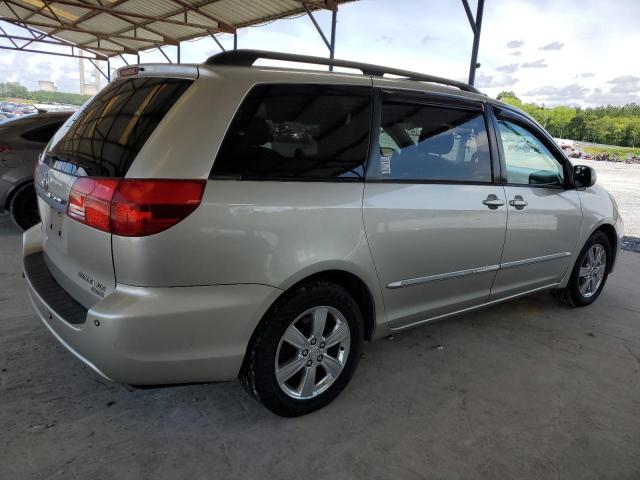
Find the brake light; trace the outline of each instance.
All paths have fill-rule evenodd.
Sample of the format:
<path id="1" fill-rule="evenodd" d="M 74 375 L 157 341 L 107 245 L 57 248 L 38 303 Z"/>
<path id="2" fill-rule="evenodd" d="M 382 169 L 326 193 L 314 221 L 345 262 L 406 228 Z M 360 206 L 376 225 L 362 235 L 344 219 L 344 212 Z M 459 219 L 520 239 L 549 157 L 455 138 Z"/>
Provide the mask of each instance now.
<path id="1" fill-rule="evenodd" d="M 0 153 L 10 152 L 13 151 L 10 147 L 6 145 L 0 144 Z"/>
<path id="2" fill-rule="evenodd" d="M 69 217 L 94 228 L 117 235 L 134 237 L 151 235 L 167 229 L 181 221 L 194 211 L 200 203 L 206 182 L 202 180 L 123 179 L 110 179 L 83 177 L 77 179 L 71 190 L 67 211 Z"/>

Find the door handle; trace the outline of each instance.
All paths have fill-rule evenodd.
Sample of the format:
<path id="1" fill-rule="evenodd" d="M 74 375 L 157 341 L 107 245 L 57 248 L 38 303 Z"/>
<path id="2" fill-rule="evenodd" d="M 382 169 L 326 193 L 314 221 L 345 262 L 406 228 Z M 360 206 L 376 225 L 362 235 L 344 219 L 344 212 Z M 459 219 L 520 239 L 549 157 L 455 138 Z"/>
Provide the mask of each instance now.
<path id="1" fill-rule="evenodd" d="M 524 207 L 528 205 L 528 202 L 524 200 L 522 196 L 518 195 L 516 195 L 513 200 L 509 200 L 509 205 L 514 207 L 518 210 L 522 210 Z"/>
<path id="2" fill-rule="evenodd" d="M 487 206 L 491 209 L 494 210 L 506 203 L 503 200 L 498 198 L 497 196 L 493 194 L 489 194 L 488 196 L 482 203 Z"/>

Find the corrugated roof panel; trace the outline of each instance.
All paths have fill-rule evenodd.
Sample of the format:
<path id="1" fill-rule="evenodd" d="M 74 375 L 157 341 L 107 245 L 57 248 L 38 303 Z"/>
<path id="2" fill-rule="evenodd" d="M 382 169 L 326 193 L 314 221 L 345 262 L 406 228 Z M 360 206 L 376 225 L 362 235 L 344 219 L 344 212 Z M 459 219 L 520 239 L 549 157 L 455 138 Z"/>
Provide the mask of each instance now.
<path id="1" fill-rule="evenodd" d="M 139 14 L 153 16 L 155 17 L 168 15 L 183 10 L 178 3 L 166 0 L 129 0 L 123 4 L 116 7 L 118 11 L 126 11 Z"/>
<path id="2" fill-rule="evenodd" d="M 175 40 L 185 40 L 219 31 L 218 21 L 233 27 L 242 27 L 264 23 L 276 19 L 304 13 L 304 5 L 301 0 L 82 0 L 86 5 L 81 5 L 79 0 L 70 5 L 53 0 L 46 0 L 48 7 L 44 8 L 44 0 L 0 0 L 0 20 L 16 21 L 14 12 L 32 28 L 47 33 L 56 30 L 56 35 L 71 43 L 88 45 L 97 50 L 97 39 L 101 38 L 100 44 L 103 49 L 121 51 L 125 46 L 130 51 L 137 51 Z M 116 14 L 104 12 L 110 5 Z M 180 6 L 182 2 L 189 4 L 191 8 Z M 354 0 L 337 0 L 338 4 Z M 138 25 L 134 34 L 133 24 Z M 108 43 L 106 37 L 112 37 Z M 115 52 L 104 52 L 111 55 Z M 161 21 L 168 19 L 173 22 Z"/>
<path id="3" fill-rule="evenodd" d="M 199 28 L 193 28 L 191 27 L 178 25 L 156 22 L 148 25 L 153 28 L 154 30 L 161 31 L 169 37 L 176 39 L 186 38 L 195 35 L 205 35 L 208 33 L 204 30 Z"/>
<path id="4" fill-rule="evenodd" d="M 55 34 L 55 38 L 61 38 L 67 41 L 71 42 L 75 44 L 79 44 L 93 41 L 96 37 L 93 35 L 84 33 L 67 31 L 61 31 Z"/>
<path id="5" fill-rule="evenodd" d="M 105 40 L 101 40 L 98 47 L 98 42 L 96 41 L 87 44 L 87 48 L 90 48 L 96 50 L 105 49 L 110 50 L 123 51 L 124 49 L 122 46 Z"/>
<path id="6" fill-rule="evenodd" d="M 106 13 L 100 13 L 100 14 L 80 23 L 78 26 L 84 29 L 94 31 L 105 34 L 118 32 L 132 27 L 131 22 L 126 21 Z"/>

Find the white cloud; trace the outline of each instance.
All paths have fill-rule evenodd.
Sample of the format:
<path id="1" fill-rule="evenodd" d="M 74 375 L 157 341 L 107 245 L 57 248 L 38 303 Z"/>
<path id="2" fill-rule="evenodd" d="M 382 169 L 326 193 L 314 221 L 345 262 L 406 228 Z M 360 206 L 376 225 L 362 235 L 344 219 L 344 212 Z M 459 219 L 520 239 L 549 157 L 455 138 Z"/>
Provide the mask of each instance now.
<path id="1" fill-rule="evenodd" d="M 539 50 L 551 51 L 555 50 L 557 51 L 561 50 L 564 46 L 564 43 L 558 42 L 559 41 L 555 41 L 540 47 Z"/>

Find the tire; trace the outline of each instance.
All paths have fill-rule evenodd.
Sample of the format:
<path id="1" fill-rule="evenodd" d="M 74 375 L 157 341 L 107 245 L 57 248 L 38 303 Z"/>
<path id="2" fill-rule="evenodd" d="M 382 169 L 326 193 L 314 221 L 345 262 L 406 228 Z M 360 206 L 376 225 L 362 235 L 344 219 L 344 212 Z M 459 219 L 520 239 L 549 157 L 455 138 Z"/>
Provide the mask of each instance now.
<path id="1" fill-rule="evenodd" d="M 324 407 L 337 397 L 348 384 L 358 365 L 363 343 L 363 320 L 357 304 L 345 289 L 329 282 L 316 281 L 304 284 L 287 294 L 272 307 L 254 333 L 250 342 L 239 377 L 241 383 L 248 392 L 274 414 L 285 417 L 300 416 Z M 314 325 L 324 326 L 322 335 L 314 335 Z M 286 340 L 293 337 L 297 347 Z M 314 382 L 304 380 L 311 378 L 313 369 Z M 341 337 L 341 342 L 330 346 Z M 327 322 L 321 322 L 324 314 Z M 343 364 L 340 371 L 337 364 Z M 293 324 L 297 331 L 290 329 Z"/>
<path id="2" fill-rule="evenodd" d="M 12 197 L 9 206 L 9 212 L 14 223 L 24 230 L 26 230 L 40 221 L 36 195 L 33 183 L 28 183 L 18 188 Z"/>
<path id="3" fill-rule="evenodd" d="M 580 253 L 572 271 L 567 287 L 555 291 L 556 297 L 563 303 L 571 307 L 583 307 L 592 304 L 600 295 L 606 283 L 611 266 L 612 258 L 612 250 L 611 245 L 607 237 L 603 232 L 596 231 L 588 240 Z M 602 277 L 600 281 L 595 276 L 595 283 L 591 284 L 591 290 L 585 294 L 585 282 L 588 277 L 581 277 L 581 273 L 585 273 L 584 267 L 588 269 L 590 261 L 588 258 L 590 252 L 601 247 L 606 256 L 604 266 L 595 268 L 593 271 L 602 270 Z"/>

